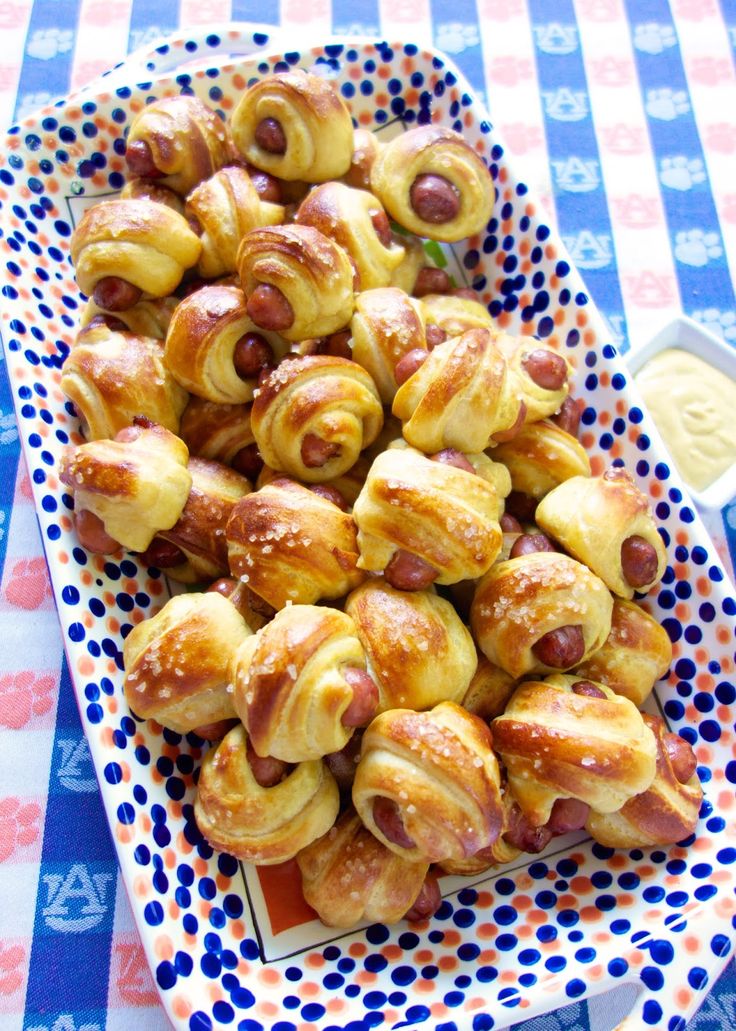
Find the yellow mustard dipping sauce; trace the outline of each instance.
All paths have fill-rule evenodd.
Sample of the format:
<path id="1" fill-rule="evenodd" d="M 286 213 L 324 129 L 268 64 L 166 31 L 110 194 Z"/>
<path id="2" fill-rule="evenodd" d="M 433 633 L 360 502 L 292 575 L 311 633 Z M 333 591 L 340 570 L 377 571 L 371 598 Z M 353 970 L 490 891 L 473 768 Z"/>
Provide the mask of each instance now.
<path id="1" fill-rule="evenodd" d="M 683 479 L 693 489 L 702 490 L 714 483 L 736 460 L 736 382 L 700 357 L 679 348 L 672 348 L 661 351 L 645 364 L 634 378 L 650 413 Z"/>

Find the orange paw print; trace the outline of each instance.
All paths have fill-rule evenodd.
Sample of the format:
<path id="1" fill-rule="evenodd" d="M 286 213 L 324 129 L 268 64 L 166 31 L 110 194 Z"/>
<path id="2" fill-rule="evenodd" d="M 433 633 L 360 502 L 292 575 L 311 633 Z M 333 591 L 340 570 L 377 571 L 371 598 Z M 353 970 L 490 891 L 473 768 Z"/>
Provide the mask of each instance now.
<path id="1" fill-rule="evenodd" d="M 0 677 L 0 725 L 13 729 L 19 729 L 25 726 L 33 716 L 41 716 L 50 711 L 53 703 L 53 695 L 56 685 L 56 678 L 49 674 L 37 676 L 32 671 L 24 671 Z"/>
<path id="2" fill-rule="evenodd" d="M 37 803 L 33 802 L 22 803 L 18 798 L 8 797 L 0 800 L 0 862 L 6 861 L 18 848 L 30 845 L 38 838 L 40 832 L 41 808 Z"/>
<path id="3" fill-rule="evenodd" d="M 27 958 L 25 949 L 19 945 L 11 945 L 0 942 L 0 995 L 9 996 L 22 987 Z"/>
<path id="4" fill-rule="evenodd" d="M 41 556 L 36 558 L 19 560 L 14 564 L 5 593 L 7 601 L 14 606 L 28 610 L 38 609 L 46 598 L 51 598 L 51 590 L 45 561 Z"/>

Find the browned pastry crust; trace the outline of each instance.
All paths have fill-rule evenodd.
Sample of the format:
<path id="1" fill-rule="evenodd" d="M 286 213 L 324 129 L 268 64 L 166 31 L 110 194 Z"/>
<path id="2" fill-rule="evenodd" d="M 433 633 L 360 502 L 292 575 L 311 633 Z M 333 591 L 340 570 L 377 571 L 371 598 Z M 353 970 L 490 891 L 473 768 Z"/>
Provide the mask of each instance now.
<path id="1" fill-rule="evenodd" d="M 164 340 L 174 311 L 179 302 L 177 297 L 166 297 L 139 301 L 136 305 L 124 311 L 109 313 L 97 305 L 93 300 L 89 301 L 83 310 L 79 322 L 80 330 L 84 329 L 94 320 L 96 325 L 107 318 L 115 324 L 122 323 L 129 331 L 138 336 Z M 77 339 L 84 340 L 85 336 L 80 333 Z"/>
<path id="2" fill-rule="evenodd" d="M 312 183 L 324 182 L 345 175 L 350 167 L 353 151 L 353 125 L 348 109 L 330 82 L 322 77 L 299 70 L 267 76 L 250 86 L 243 94 L 232 115 L 231 129 L 234 142 L 238 150 L 252 165 L 284 180 L 302 180 Z M 281 153 L 266 149 L 260 145 L 257 135 L 259 124 L 270 119 L 278 123 L 284 136 L 284 147 Z"/>
<path id="3" fill-rule="evenodd" d="M 353 134 L 353 152 L 349 169 L 343 177 L 343 181 L 349 186 L 356 189 L 367 191 L 371 191 L 371 169 L 381 146 L 375 134 L 368 130 L 361 128 L 355 128 Z"/>
<path id="4" fill-rule="evenodd" d="M 513 861 L 518 858 L 521 853 L 520 849 L 509 843 L 505 836 L 508 827 L 512 809 L 516 804 L 508 788 L 502 785 L 502 793 L 503 819 L 501 832 L 491 845 L 481 850 L 473 856 L 454 860 L 445 860 L 438 865 L 445 874 L 456 876 L 475 876 L 493 867 L 502 865 Z"/>
<path id="5" fill-rule="evenodd" d="M 214 111 L 192 95 L 176 95 L 155 101 L 143 108 L 133 119 L 127 139 L 127 148 L 134 144 L 147 144 L 157 170 L 165 174 L 157 181 L 184 197 L 199 183 L 206 179 L 232 159 L 232 146 L 227 127 Z"/>
<path id="6" fill-rule="evenodd" d="M 341 815 L 330 831 L 298 854 L 297 861 L 301 873 L 304 898 L 326 926 L 348 928 L 362 922 L 395 923 L 403 918 L 419 894 L 428 870 L 427 862 L 406 860 L 388 849 L 367 830 L 351 807 Z"/>
<path id="7" fill-rule="evenodd" d="M 375 440 L 383 424 L 383 411 L 375 385 L 369 374 L 356 362 L 327 355 L 316 355 L 292 359 L 284 363 L 262 380 L 251 411 L 251 425 L 259 451 L 267 465 L 305 482 L 318 483 L 332 480 L 346 472 L 355 464 L 362 450 Z M 310 442 L 316 440 L 326 447 L 328 456 L 319 464 L 314 464 L 309 452 Z"/>
<path id="8" fill-rule="evenodd" d="M 556 798 L 575 798 L 604 813 L 615 812 L 629 799 L 647 789 L 654 777 L 656 768 L 656 745 L 654 736 L 633 703 L 601 685 L 595 685 L 606 697 L 592 697 L 574 692 L 578 677 L 558 674 L 543 681 L 527 681 L 516 689 L 503 714 L 492 722 L 494 745 L 507 771 L 509 788 L 528 820 L 536 827 L 548 822 Z"/>
<path id="9" fill-rule="evenodd" d="M 610 632 L 612 599 L 604 583 L 585 566 L 566 555 L 554 552 L 537 552 L 500 562 L 492 566 L 478 585 L 471 609 L 471 627 L 477 644 L 489 660 L 515 678 L 531 673 L 554 672 L 556 668 L 539 660 L 533 649 L 544 635 L 562 627 L 581 626 L 584 643 L 584 655 L 559 668 L 569 668 L 584 660 L 601 646 Z"/>
<path id="10" fill-rule="evenodd" d="M 464 695 L 460 700 L 460 704 L 468 711 L 487 721 L 491 720 L 502 713 L 517 684 L 517 680 L 487 659 L 484 655 L 479 654 L 477 668 Z"/>
<path id="11" fill-rule="evenodd" d="M 439 327 L 450 337 L 458 336 L 472 329 L 492 328 L 493 321 L 487 309 L 481 302 L 449 294 L 429 294 L 422 297 L 420 302 L 426 324 Z"/>
<path id="12" fill-rule="evenodd" d="M 501 832 L 503 815 L 498 764 L 491 745 L 491 736 L 485 723 L 447 700 L 427 712 L 418 713 L 408 709 L 389 710 L 376 717 L 364 734 L 361 755 L 353 787 L 353 802 L 363 822 L 377 838 L 398 855 L 408 859 L 432 862 L 466 858 L 491 845 Z M 401 845 L 388 838 L 378 825 L 374 816 L 376 798 L 389 800 L 397 809 L 403 829 L 414 845 Z"/>
<path id="13" fill-rule="evenodd" d="M 379 712 L 394 708 L 428 709 L 445 700 L 460 701 L 476 669 L 477 657 L 472 638 L 450 603 L 431 591 L 408 592 L 397 590 L 380 578 L 370 580 L 348 595 L 344 610 L 354 620 L 358 635 L 366 654 L 368 668 L 379 687 Z"/>
<path id="14" fill-rule="evenodd" d="M 171 295 L 179 284 L 186 269 L 193 267 L 199 258 L 202 244 L 183 217 L 169 207 L 143 200 L 116 199 L 99 202 L 86 210 L 72 235 L 70 249 L 78 285 L 86 295 L 92 296 L 99 281 L 107 277 L 118 277 L 137 287 L 148 297 L 165 297 Z"/>
<path id="15" fill-rule="evenodd" d="M 569 393 L 572 368 L 568 360 L 555 349 L 534 338 L 513 336 L 505 333 L 498 333 L 496 337 L 496 344 L 509 363 L 509 368 L 517 376 L 526 409 L 526 423 L 532 423 L 552 415 L 558 412 Z M 563 361 L 567 367 L 567 377 L 559 387 L 551 388 L 538 384 L 530 374 L 527 362 L 531 354 L 540 350 L 554 356 L 557 361 Z"/>
<path id="16" fill-rule="evenodd" d="M 231 464 L 242 449 L 255 443 L 250 423 L 250 406 L 245 404 L 218 404 L 193 395 L 182 414 L 180 426 L 180 435 L 189 449 L 190 454 Z"/>
<path id="17" fill-rule="evenodd" d="M 369 372 L 375 383 L 383 404 L 390 405 L 398 388 L 395 376 L 395 368 L 400 359 L 411 350 L 426 349 L 425 327 L 420 302 L 409 297 L 406 292 L 395 287 L 384 287 L 360 292 L 356 297 L 355 310 L 351 324 L 352 348 L 353 359 Z"/>
<path id="18" fill-rule="evenodd" d="M 650 581 L 636 588 L 644 593 L 660 581 L 666 567 L 666 550 L 656 527 L 648 499 L 636 485 L 628 472 L 622 468 L 611 467 L 601 476 L 589 478 L 579 476 L 566 480 L 547 495 L 537 507 L 535 518 L 541 528 L 556 540 L 571 554 L 589 566 L 608 586 L 613 593 L 626 599 L 633 598 L 634 589 L 624 576 L 621 553 L 624 542 L 634 536 L 641 538 L 654 550 L 656 571 Z"/>
<path id="19" fill-rule="evenodd" d="M 291 603 L 313 604 L 321 599 L 334 599 L 344 596 L 364 579 L 364 575 L 357 567 L 358 552 L 355 525 L 351 516 L 332 503 L 299 484 L 282 478 L 241 499 L 236 505 L 227 526 L 229 561 L 232 574 L 247 583 L 252 590 L 278 610 Z"/>
<path id="20" fill-rule="evenodd" d="M 672 844 L 684 840 L 695 830 L 703 797 L 703 791 L 696 772 L 684 784 L 677 778 L 666 744 L 667 727 L 661 717 L 644 714 L 643 719 L 654 735 L 657 747 L 656 774 L 653 781 L 645 791 L 629 800 L 616 812 L 605 814 L 591 811 L 585 828 L 595 840 L 608 847 L 617 848 L 647 847 Z"/>
<path id="21" fill-rule="evenodd" d="M 575 476 L 589 477 L 591 473 L 589 456 L 577 439 L 547 419 L 524 425 L 511 441 L 499 444 L 494 448 L 493 458 L 507 466 L 511 476 L 513 490 L 523 493 L 534 499 L 539 500 L 565 480 Z"/>
<path id="22" fill-rule="evenodd" d="M 249 735 L 254 749 L 259 756 L 270 756 L 292 763 L 321 758 L 329 753 L 341 750 L 352 736 L 354 728 L 343 724 L 342 718 L 352 701 L 354 692 L 345 675 L 345 670 L 353 668 L 365 669 L 365 656 L 352 619 L 336 609 L 311 605 L 293 605 L 283 609 L 251 639 L 246 639 L 233 658 L 231 673 L 235 708 Z"/>
<path id="23" fill-rule="evenodd" d="M 103 323 L 82 330 L 64 363 L 60 385 L 63 392 L 74 404 L 81 421 L 83 434 L 89 440 L 114 437 L 118 431 L 131 424 L 135 416 L 144 416 L 174 433 L 178 432 L 181 413 L 186 406 L 188 395 L 166 368 L 162 343 L 155 339 L 112 330 Z"/>
<path id="24" fill-rule="evenodd" d="M 250 629 L 232 604 L 219 593 L 177 595 L 170 599 L 159 613 L 135 626 L 125 640 L 123 647 L 125 669 L 124 690 L 127 702 L 138 716 L 154 720 L 182 735 L 203 726 L 235 717 L 232 689 L 229 679 L 229 663 L 238 646 L 250 633 Z"/>
<path id="25" fill-rule="evenodd" d="M 296 223 L 312 226 L 344 248 L 352 259 L 357 269 L 361 291 L 388 286 L 393 273 L 404 258 L 404 250 L 397 238 L 392 237 L 388 220 L 382 205 L 373 195 L 365 190 L 356 190 L 342 183 L 333 181 L 314 188 L 300 204 L 296 217 Z"/>
<path id="26" fill-rule="evenodd" d="M 339 794 L 334 779 L 321 759 L 301 763 L 283 780 L 271 787 L 262 787 L 256 780 L 247 757 L 247 734 L 240 723 L 228 733 L 219 745 L 208 752 L 202 764 L 194 810 L 197 826 L 212 847 L 241 859 L 263 865 L 280 863 L 292 858 L 302 849 L 329 830 L 338 814 Z"/>
<path id="27" fill-rule="evenodd" d="M 90 511 L 101 520 L 107 533 L 124 547 L 134 551 L 143 551 L 148 547 L 156 533 L 173 526 L 181 514 L 190 491 L 192 478 L 187 468 L 188 453 L 185 444 L 161 425 L 150 424 L 138 426 L 134 439 L 124 441 L 103 439 L 67 449 L 60 463 L 60 480 L 74 490 L 75 512 Z"/>
<path id="28" fill-rule="evenodd" d="M 339 476 L 316 485 L 310 485 L 310 489 L 317 489 L 318 494 L 324 488 L 327 493 L 322 496 L 329 496 L 331 487 L 338 492 L 341 498 L 340 507 L 351 509 L 365 483 L 372 461 L 366 453 L 361 453 L 356 462 L 348 471 Z M 284 474 L 268 466 L 264 465 L 256 480 L 256 487 L 259 488 L 276 480 L 284 478 Z M 337 500 L 334 496 L 331 500 Z"/>
<path id="29" fill-rule="evenodd" d="M 614 598 L 610 633 L 603 645 L 574 671 L 577 676 L 605 684 L 615 692 L 629 698 L 637 707 L 641 707 L 651 691 L 656 681 L 666 674 L 672 660 L 672 644 L 666 631 L 652 616 L 634 602 Z"/>
<path id="30" fill-rule="evenodd" d="M 184 199 L 170 188 L 157 181 L 138 178 L 134 178 L 127 181 L 120 192 L 120 198 L 125 199 L 144 200 L 170 207 L 180 215 L 185 215 Z"/>

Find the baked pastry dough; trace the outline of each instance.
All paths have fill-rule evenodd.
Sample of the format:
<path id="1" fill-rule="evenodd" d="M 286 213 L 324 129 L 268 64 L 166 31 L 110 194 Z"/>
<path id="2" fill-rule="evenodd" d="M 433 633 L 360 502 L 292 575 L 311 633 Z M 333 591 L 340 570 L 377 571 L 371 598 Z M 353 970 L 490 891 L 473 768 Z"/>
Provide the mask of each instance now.
<path id="1" fill-rule="evenodd" d="M 353 360 L 369 372 L 375 382 L 383 405 L 391 405 L 398 387 L 395 376 L 396 365 L 405 354 L 416 349 L 426 349 L 425 327 L 420 303 L 395 286 L 362 291 L 356 296 L 355 311 L 351 322 L 352 352 Z"/>
<path id="2" fill-rule="evenodd" d="M 411 908 L 422 888 L 429 868 L 427 862 L 406 860 L 388 849 L 365 828 L 352 807 L 343 813 L 330 831 L 298 854 L 297 861 L 301 874 L 304 898 L 326 926 L 348 928 L 365 921 L 372 923 L 395 923 L 402 919 Z"/>
<path id="3" fill-rule="evenodd" d="M 179 214 L 184 215 L 185 206 L 183 197 L 168 187 L 154 180 L 133 178 L 127 181 L 118 195 L 123 199 L 144 200 L 148 202 L 158 203 L 171 208 Z"/>
<path id="4" fill-rule="evenodd" d="M 454 860 L 446 860 L 438 864 L 443 873 L 454 876 L 475 876 L 487 870 L 513 861 L 519 857 L 521 850 L 505 839 L 511 821 L 520 811 L 508 788 L 502 783 L 501 791 L 502 805 L 502 830 L 492 844 L 472 856 Z"/>
<path id="5" fill-rule="evenodd" d="M 287 340 L 296 341 L 325 336 L 344 328 L 352 317 L 354 305 L 354 273 L 348 254 L 339 245 L 310 226 L 285 225 L 253 229 L 242 239 L 238 253 L 238 269 L 251 316 L 262 328 L 278 330 Z M 277 321 L 274 305 L 280 315 Z"/>
<path id="6" fill-rule="evenodd" d="M 236 272 L 238 247 L 243 236 L 253 228 L 278 224 L 284 221 L 285 209 L 279 204 L 262 201 L 247 171 L 238 165 L 222 169 L 198 185 L 187 197 L 186 211 L 189 221 L 201 239 L 202 251 L 196 268 L 200 276 L 210 279 Z"/>
<path id="7" fill-rule="evenodd" d="M 182 512 L 191 488 L 192 478 L 187 468 L 188 451 L 183 442 L 163 427 L 141 419 L 136 426 L 122 431 L 120 440 L 103 439 L 67 449 L 60 462 L 60 480 L 74 490 L 75 512 L 89 511 L 102 521 L 107 534 L 125 548 L 140 552 L 145 551 L 157 533 L 174 525 Z"/>
<path id="8" fill-rule="evenodd" d="M 192 395 L 182 415 L 180 425 L 180 435 L 188 447 L 190 454 L 222 462 L 251 477 L 245 462 L 246 457 L 255 454 L 255 442 L 250 423 L 250 404 L 220 404 Z"/>
<path id="9" fill-rule="evenodd" d="M 422 237 L 449 242 L 455 242 L 483 231 L 491 217 L 494 201 L 494 186 L 488 169 L 480 157 L 459 133 L 441 126 L 425 125 L 407 131 L 393 139 L 382 148 L 371 167 L 371 187 L 392 218 L 402 226 Z M 418 199 L 417 190 L 423 186 L 434 195 L 441 191 L 448 206 L 440 212 L 434 200 Z"/>
<path id="10" fill-rule="evenodd" d="M 79 323 L 80 329 L 84 329 L 92 323 L 97 326 L 101 323 L 123 332 L 128 331 L 138 336 L 164 340 L 174 311 L 180 300 L 175 297 L 143 299 L 132 307 L 120 312 L 108 313 L 91 299 L 85 306 L 81 314 Z M 85 338 L 80 334 L 79 340 Z"/>
<path id="11" fill-rule="evenodd" d="M 540 502 L 535 517 L 539 526 L 579 560 L 585 563 L 620 597 L 631 600 L 635 589 L 645 593 L 660 581 L 666 569 L 666 551 L 655 524 L 648 499 L 638 488 L 630 474 L 621 467 L 610 467 L 603 475 L 591 478 L 574 477 L 559 485 Z M 632 563 L 626 550 L 632 545 L 636 548 Z M 641 554 L 645 563 L 638 562 Z"/>
<path id="12" fill-rule="evenodd" d="M 236 717 L 229 675 L 229 661 L 239 645 L 251 632 L 237 609 L 223 595 L 212 592 L 179 595 L 171 598 L 157 614 L 134 627 L 124 641 L 123 648 L 125 675 L 123 686 L 127 703 L 140 718 L 152 719 L 178 733 L 184 734 L 210 724 Z"/>
<path id="13" fill-rule="evenodd" d="M 479 577 L 489 568 L 501 546 L 501 532 L 498 524 L 499 500 L 495 488 L 483 477 L 430 459 L 413 448 L 392 447 L 376 458 L 353 509 L 353 516 L 358 526 L 359 567 L 373 572 L 383 572 L 398 551 L 408 552 L 436 570 L 435 583 L 448 584 Z"/>
<path id="14" fill-rule="evenodd" d="M 355 128 L 353 134 L 353 152 L 349 169 L 341 179 L 350 187 L 361 190 L 370 191 L 371 187 L 371 170 L 376 157 L 382 146 L 375 133 L 363 128 Z"/>
<path id="15" fill-rule="evenodd" d="M 319 600 L 340 598 L 362 582 L 364 575 L 357 567 L 358 552 L 355 525 L 351 516 L 329 501 L 296 482 L 282 478 L 241 499 L 236 505 L 226 528 L 231 572 L 250 586 L 253 591 L 278 610 L 290 603 L 313 604 Z"/>
<path id="16" fill-rule="evenodd" d="M 100 288 L 100 282 L 111 277 L 130 285 L 148 297 L 165 297 L 173 293 L 179 284 L 185 271 L 197 263 L 201 250 L 201 241 L 192 231 L 183 217 L 169 207 L 141 200 L 114 199 L 99 202 L 85 211 L 72 236 L 70 246 L 71 256 L 79 289 L 88 296 L 94 295 L 98 304 L 107 310 L 112 310 Z M 139 295 L 122 307 L 130 307 L 139 299 Z"/>
<path id="17" fill-rule="evenodd" d="M 349 171 L 353 153 L 353 126 L 349 111 L 332 84 L 325 78 L 299 70 L 269 75 L 250 86 L 243 94 L 232 115 L 231 128 L 234 143 L 241 154 L 253 165 L 281 179 L 318 183 L 341 177 Z"/>
<path id="18" fill-rule="evenodd" d="M 643 848 L 673 844 L 684 840 L 695 830 L 703 797 L 703 791 L 695 769 L 696 759 L 691 747 L 685 740 L 667 731 L 666 725 L 661 717 L 643 714 L 643 719 L 654 735 L 657 747 L 656 774 L 652 782 L 646 790 L 625 802 L 619 810 L 607 814 L 591 811 L 585 828 L 597 842 L 611 848 Z M 685 753 L 684 771 L 678 768 Z M 679 758 L 673 764 L 672 747 Z"/>
<path id="19" fill-rule="evenodd" d="M 466 858 L 491 845 L 501 833 L 503 817 L 499 770 L 487 725 L 452 702 L 444 701 L 427 712 L 418 713 L 408 709 L 393 709 L 378 715 L 365 732 L 352 793 L 353 802 L 364 824 L 385 846 L 406 859 L 433 862 Z"/>
<path id="20" fill-rule="evenodd" d="M 492 329 L 493 321 L 487 309 L 481 302 L 450 294 L 429 294 L 422 297 L 420 301 L 426 324 L 430 326 L 436 326 L 444 332 L 448 338 L 458 336 L 472 329 Z"/>
<path id="21" fill-rule="evenodd" d="M 393 272 L 403 260 L 404 250 L 397 238 L 392 236 L 388 219 L 380 202 L 367 190 L 357 190 L 339 182 L 329 182 L 315 187 L 301 203 L 296 215 L 297 223 L 315 228 L 345 249 L 352 259 L 358 274 L 360 291 L 388 286 Z"/>
<path id="22" fill-rule="evenodd" d="M 507 467 L 511 475 L 513 490 L 525 494 L 538 501 L 562 482 L 575 476 L 589 477 L 591 473 L 590 462 L 586 452 L 577 439 L 551 421 L 546 419 L 533 423 L 528 423 L 522 427 L 512 440 L 498 444 L 493 451 L 493 457 Z"/>
<path id="23" fill-rule="evenodd" d="M 240 376 L 236 363 L 238 350 L 248 337 L 258 336 L 266 357 L 274 363 L 288 351 L 288 345 L 278 334 L 265 331 L 256 325 L 247 314 L 244 294 L 234 285 L 208 284 L 195 291 L 181 301 L 174 313 L 166 336 L 165 357 L 167 368 L 180 384 L 198 396 L 220 404 L 242 404 L 252 400 L 260 369 L 255 369 L 252 375 Z"/>
<path id="24" fill-rule="evenodd" d="M 291 763 L 320 758 L 345 747 L 357 724 L 351 721 L 355 693 L 362 691 L 365 681 L 365 656 L 352 619 L 336 609 L 311 605 L 292 605 L 283 609 L 251 639 L 245 640 L 234 656 L 231 669 L 235 708 L 248 733 L 255 752 L 260 756 L 270 756 Z M 366 724 L 373 717 L 377 692 L 375 688 L 365 700 Z M 356 670 L 364 676 L 351 677 Z"/>
<path id="25" fill-rule="evenodd" d="M 156 180 L 185 197 L 197 184 L 206 179 L 232 159 L 232 146 L 227 127 L 217 114 L 194 96 L 183 94 L 159 99 L 146 106 L 133 118 L 127 138 L 126 155 L 130 174 Z"/>
<path id="26" fill-rule="evenodd" d="M 641 707 L 651 692 L 656 681 L 666 675 L 672 661 L 672 644 L 666 631 L 661 624 L 635 602 L 614 598 L 610 633 L 602 646 L 574 670 L 577 676 L 605 684 L 617 693 L 629 698 L 637 707 Z"/>
<path id="27" fill-rule="evenodd" d="M 431 591 L 398 591 L 381 579 L 372 579 L 353 591 L 345 601 L 345 611 L 353 620 L 367 659 L 367 668 L 378 685 L 379 693 L 378 713 L 393 708 L 427 709 L 444 700 L 460 702 L 476 669 L 477 655 L 471 636 L 450 603 Z"/>
<path id="28" fill-rule="evenodd" d="M 262 380 L 251 413 L 251 426 L 261 455 L 267 465 L 309 483 L 326 482 L 345 473 L 355 464 L 361 451 L 375 440 L 383 424 L 383 411 L 376 387 L 369 374 L 355 362 L 326 354 L 297 358 L 284 363 Z"/>
<path id="29" fill-rule="evenodd" d="M 576 693 L 576 685 L 583 683 L 576 677 L 557 674 L 542 681 L 527 681 L 516 689 L 503 714 L 494 720 L 491 727 L 494 745 L 507 771 L 509 788 L 523 812 L 533 825 L 541 826 L 549 820 L 556 798 L 576 798 L 602 813 L 616 812 L 628 799 L 648 789 L 656 772 L 656 745 L 653 733 L 633 704 L 602 685 L 592 685 L 602 697 Z"/>
<path id="30" fill-rule="evenodd" d="M 463 708 L 487 721 L 491 720 L 502 713 L 517 684 L 517 680 L 491 662 L 482 653 L 478 658 L 476 670 L 465 693 L 459 701 Z"/>
<path id="31" fill-rule="evenodd" d="M 429 453 L 452 447 L 464 452 L 481 452 L 491 443 L 494 434 L 506 432 L 515 427 L 521 416 L 521 394 L 516 376 L 509 373 L 506 360 L 495 345 L 494 335 L 487 329 L 474 329 L 440 344 L 431 351 L 422 365 L 397 391 L 392 406 L 393 414 L 402 420 L 404 437 L 415 447 Z"/>
<path id="32" fill-rule="evenodd" d="M 244 727 L 240 723 L 226 735 L 217 747 L 207 753 L 202 763 L 194 809 L 197 826 L 212 847 L 240 859 L 262 865 L 271 865 L 291 859 L 302 849 L 327 832 L 334 823 L 339 807 L 339 793 L 334 779 L 321 759 L 298 764 L 285 778 L 272 786 L 263 786 L 257 781 L 248 758 L 248 742 Z"/>
<path id="33" fill-rule="evenodd" d="M 535 552 L 494 564 L 478 584 L 471 608 L 471 627 L 478 646 L 490 661 L 515 678 L 531 673 L 553 672 L 574 667 L 600 648 L 610 632 L 612 605 L 612 598 L 604 583 L 585 566 L 566 555 L 554 552 Z"/>
<path id="34" fill-rule="evenodd" d="M 188 395 L 169 372 L 164 362 L 163 346 L 159 340 L 113 330 L 104 324 L 96 324 L 81 331 L 63 366 L 60 387 L 75 407 L 79 416 L 83 435 L 89 440 L 114 437 L 117 432 L 131 424 L 135 416 L 143 416 L 174 433 L 178 432 L 181 414 L 186 406 Z"/>
<path id="35" fill-rule="evenodd" d="M 526 422 L 531 423 L 552 415 L 559 411 L 569 391 L 572 369 L 569 362 L 561 353 L 533 338 L 513 336 L 505 333 L 497 333 L 496 345 L 508 361 L 510 370 L 517 375 L 526 409 Z"/>
<path id="36" fill-rule="evenodd" d="M 404 255 L 401 262 L 393 271 L 389 285 L 400 289 L 409 295 L 413 294 L 418 274 L 428 263 L 423 241 L 418 237 L 412 234 L 402 233 L 398 239 L 404 249 Z"/>

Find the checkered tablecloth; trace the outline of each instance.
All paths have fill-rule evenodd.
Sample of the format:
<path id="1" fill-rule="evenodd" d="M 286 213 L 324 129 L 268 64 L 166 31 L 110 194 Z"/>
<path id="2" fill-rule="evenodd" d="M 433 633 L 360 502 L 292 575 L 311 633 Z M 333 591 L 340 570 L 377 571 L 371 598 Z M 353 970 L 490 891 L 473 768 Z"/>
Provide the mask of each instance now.
<path id="1" fill-rule="evenodd" d="M 730 0 L 492 0 L 141 0 L 0 0 L 0 118 L 5 124 L 88 82 L 138 47 L 182 27 L 242 20 L 281 26 L 285 34 L 358 34 L 432 43 L 452 55 L 488 106 L 526 180 L 543 200 L 624 352 L 641 345 L 673 316 L 684 311 L 736 346 L 736 302 L 732 277 L 736 264 L 736 2 Z M 0 947 L 0 1028 L 42 1031 L 159 1031 L 167 1026 L 121 881 L 70 683 L 23 459 L 20 454 L 11 393 L 3 370 L 0 380 Z M 525 1031 L 610 1029 L 634 1001 L 626 990 L 615 997 L 580 1003 L 522 1025 Z M 736 978 L 732 963 L 705 1001 L 689 1031 L 736 1029 Z M 728 569 L 736 555 L 735 506 L 712 515 L 707 524 Z"/>

